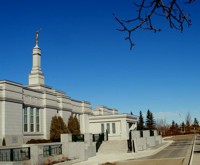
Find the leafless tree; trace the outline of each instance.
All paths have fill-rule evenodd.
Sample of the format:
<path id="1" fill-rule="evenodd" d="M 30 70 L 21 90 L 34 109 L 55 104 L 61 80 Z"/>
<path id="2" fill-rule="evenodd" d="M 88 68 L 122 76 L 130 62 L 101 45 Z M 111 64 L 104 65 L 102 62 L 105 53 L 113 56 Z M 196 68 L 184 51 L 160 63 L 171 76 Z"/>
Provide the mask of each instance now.
<path id="1" fill-rule="evenodd" d="M 189 133 L 190 133 L 191 125 L 192 120 L 191 117 L 190 113 L 188 112 L 186 116 L 186 132 Z"/>
<path id="2" fill-rule="evenodd" d="M 156 124 L 156 126 L 157 130 L 161 132 L 163 136 L 165 136 L 167 131 L 169 128 L 168 124 L 167 126 L 166 118 L 162 119 L 157 119 Z"/>
<path id="3" fill-rule="evenodd" d="M 188 112 L 186 116 L 186 126 L 191 126 L 191 123 L 192 121 L 190 113 Z"/>
<path id="4" fill-rule="evenodd" d="M 125 19 L 127 20 L 119 19 L 114 13 L 114 16 L 116 20 L 121 26 L 122 27 L 116 30 L 118 30 L 122 32 L 127 32 L 127 37 L 124 39 L 129 41 L 131 50 L 134 45 L 134 44 L 132 40 L 132 34 L 138 29 L 149 30 L 155 32 L 160 32 L 162 28 L 157 28 L 155 25 L 155 21 L 153 21 L 154 16 L 158 16 L 165 19 L 169 22 L 170 28 L 172 28 L 178 30 L 183 31 L 185 25 L 190 26 L 191 22 L 190 15 L 185 13 L 183 9 L 184 5 L 188 5 L 192 3 L 197 0 L 133 0 L 133 3 L 136 7 L 137 12 L 137 16 L 131 19 Z"/>

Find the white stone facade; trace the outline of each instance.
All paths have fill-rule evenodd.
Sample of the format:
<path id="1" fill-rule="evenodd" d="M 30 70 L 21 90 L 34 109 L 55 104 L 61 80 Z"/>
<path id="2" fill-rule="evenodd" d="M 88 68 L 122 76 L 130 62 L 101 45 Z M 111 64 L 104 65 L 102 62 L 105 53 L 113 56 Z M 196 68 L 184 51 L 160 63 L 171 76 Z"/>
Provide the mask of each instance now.
<path id="1" fill-rule="evenodd" d="M 129 132 L 130 130 L 135 128 L 137 124 L 137 117 L 133 115 L 127 114 L 119 114 L 117 110 L 115 109 L 111 109 L 104 106 L 97 106 L 93 111 L 93 115 L 89 116 L 89 124 L 90 132 L 97 134 L 106 132 L 107 129 L 108 133 L 108 139 L 111 140 L 127 140 L 129 137 Z"/>
<path id="2" fill-rule="evenodd" d="M 33 89 L 13 82 L 7 81 L 0 81 L 0 116 L 1 120 L 0 129 L 0 136 L 1 142 L 4 137 L 7 138 L 13 135 L 13 141 L 21 143 L 20 138 L 23 137 L 24 142 L 32 138 L 49 138 L 49 132 L 50 128 L 51 120 L 53 116 L 58 115 L 62 117 L 66 123 L 71 114 L 77 115 L 80 119 L 81 131 L 83 133 L 87 133 L 89 129 L 87 127 L 89 126 L 88 115 L 92 115 L 91 106 L 89 102 L 79 101 L 74 100 L 68 97 L 63 93 L 43 86 L 43 90 L 39 89 Z M 12 144 L 12 139 L 11 142 L 6 142 Z"/>

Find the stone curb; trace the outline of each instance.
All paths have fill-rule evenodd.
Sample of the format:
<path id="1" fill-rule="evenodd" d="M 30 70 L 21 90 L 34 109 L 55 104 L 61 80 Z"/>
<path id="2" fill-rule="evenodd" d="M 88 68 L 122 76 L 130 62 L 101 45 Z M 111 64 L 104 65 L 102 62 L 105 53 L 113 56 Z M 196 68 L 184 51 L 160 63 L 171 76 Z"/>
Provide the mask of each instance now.
<path id="1" fill-rule="evenodd" d="M 76 160 L 67 161 L 59 163 L 56 163 L 56 165 L 70 165 L 81 162 L 81 160 L 79 159 L 74 159 Z"/>
<path id="2" fill-rule="evenodd" d="M 193 144 L 192 149 L 190 157 L 189 165 L 190 165 L 194 164 L 192 163 L 193 161 L 193 157 L 194 151 L 196 140 L 196 134 L 193 142 Z"/>

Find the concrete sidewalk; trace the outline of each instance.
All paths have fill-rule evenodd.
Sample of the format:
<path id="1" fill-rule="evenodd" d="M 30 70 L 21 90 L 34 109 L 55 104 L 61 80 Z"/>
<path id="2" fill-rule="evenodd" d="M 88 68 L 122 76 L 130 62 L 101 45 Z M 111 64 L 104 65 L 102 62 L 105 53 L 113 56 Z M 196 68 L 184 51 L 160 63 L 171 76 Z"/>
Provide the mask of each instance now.
<path id="1" fill-rule="evenodd" d="M 74 165 L 97 165 L 108 162 L 114 162 L 126 160 L 131 159 L 135 159 L 143 157 L 150 156 L 157 153 L 165 148 L 170 145 L 173 141 L 169 140 L 165 141 L 162 141 L 164 142 L 160 145 L 143 151 L 139 151 L 135 153 L 134 152 L 128 153 L 97 153 L 97 155 L 88 159 L 87 161 L 77 162 L 79 163 L 74 163 Z M 65 165 L 65 163 L 62 164 Z"/>
<path id="2" fill-rule="evenodd" d="M 197 135 L 194 142 L 193 151 L 191 160 L 190 165 L 199 165 L 200 163 L 200 135 Z"/>

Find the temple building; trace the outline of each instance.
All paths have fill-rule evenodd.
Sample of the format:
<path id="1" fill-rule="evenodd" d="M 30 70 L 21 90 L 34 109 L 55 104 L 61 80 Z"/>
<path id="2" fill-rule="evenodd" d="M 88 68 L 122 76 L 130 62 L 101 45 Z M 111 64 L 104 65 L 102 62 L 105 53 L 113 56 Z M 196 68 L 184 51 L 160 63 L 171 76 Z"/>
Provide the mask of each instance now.
<path id="1" fill-rule="evenodd" d="M 83 101 L 79 101 L 66 96 L 65 92 L 53 89 L 45 84 L 45 78 L 42 72 L 41 67 L 41 50 L 38 44 L 38 31 L 36 34 L 36 41 L 35 46 L 33 49 L 33 60 L 32 69 L 29 75 L 29 83 L 27 87 L 21 84 L 9 81 L 0 81 L 0 122 L 1 120 L 0 129 L 0 142 L 5 137 L 7 145 L 17 144 L 21 144 L 32 138 L 36 139 L 43 138 L 49 138 L 50 126 L 52 117 L 56 115 L 61 116 L 66 123 L 71 114 L 76 115 L 80 122 L 80 126 L 81 132 L 85 133 L 89 133 L 89 123 L 88 116 L 92 114 L 91 106 L 89 102 Z"/>
<path id="2" fill-rule="evenodd" d="M 116 137 L 121 138 L 126 138 L 126 136 L 121 134 L 127 134 L 128 129 L 130 128 L 132 124 L 136 124 L 137 118 L 133 115 L 128 115 L 118 114 L 116 110 L 104 109 L 97 107 L 96 109 L 92 110 L 90 102 L 85 101 L 81 101 L 73 99 L 67 96 L 65 92 L 57 90 L 45 85 L 45 77 L 42 71 L 41 66 L 41 50 L 38 43 L 38 32 L 36 32 L 36 36 L 35 45 L 33 49 L 32 57 L 33 57 L 32 69 L 29 75 L 29 84 L 26 86 L 15 82 L 4 80 L 0 81 L 0 122 L 1 120 L 0 129 L 0 145 L 4 137 L 6 140 L 6 145 L 19 145 L 25 143 L 31 139 L 48 139 L 49 137 L 51 120 L 53 116 L 57 115 L 61 116 L 66 123 L 71 115 L 76 115 L 79 120 L 80 124 L 81 133 L 99 133 L 106 130 L 112 130 L 108 133 L 113 136 L 116 132 Z M 99 129 L 95 129 L 96 126 Z M 124 132 L 124 127 L 126 129 Z"/>

